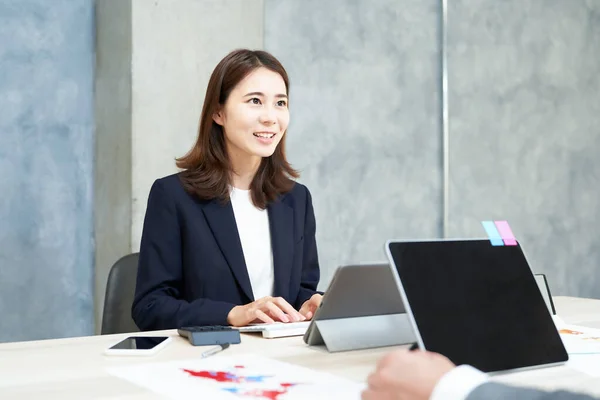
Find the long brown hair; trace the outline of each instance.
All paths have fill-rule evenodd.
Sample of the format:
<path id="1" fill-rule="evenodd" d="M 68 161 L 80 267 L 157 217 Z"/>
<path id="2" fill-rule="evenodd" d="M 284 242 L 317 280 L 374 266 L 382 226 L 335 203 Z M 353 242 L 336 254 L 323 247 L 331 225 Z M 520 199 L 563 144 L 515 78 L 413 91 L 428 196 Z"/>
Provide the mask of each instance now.
<path id="1" fill-rule="evenodd" d="M 184 170 L 179 175 L 185 190 L 203 200 L 218 199 L 224 201 L 229 200 L 229 191 L 232 169 L 230 160 L 226 148 L 223 128 L 213 120 L 213 115 L 223 106 L 234 87 L 249 74 L 258 68 L 263 67 L 279 74 L 283 79 L 289 96 L 289 82 L 286 70 L 276 58 L 267 52 L 238 49 L 230 53 L 220 61 L 210 77 L 199 122 L 198 138 L 192 149 L 184 156 L 176 160 L 176 166 Z M 294 184 L 293 178 L 298 178 L 298 172 L 292 168 L 286 158 L 285 151 L 286 134 L 284 133 L 272 156 L 263 158 L 250 186 L 251 197 L 255 206 L 263 209 L 280 195 L 291 190 Z"/>

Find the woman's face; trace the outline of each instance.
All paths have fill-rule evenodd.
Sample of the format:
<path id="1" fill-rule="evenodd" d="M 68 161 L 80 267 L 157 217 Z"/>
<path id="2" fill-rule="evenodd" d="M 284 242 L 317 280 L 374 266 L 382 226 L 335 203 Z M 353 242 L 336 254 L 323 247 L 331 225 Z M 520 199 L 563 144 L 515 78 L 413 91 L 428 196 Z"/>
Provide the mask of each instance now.
<path id="1" fill-rule="evenodd" d="M 221 110 L 213 116 L 214 121 L 223 127 L 228 151 L 230 155 L 268 157 L 272 155 L 283 136 L 289 124 L 289 116 L 287 92 L 283 78 L 277 73 L 262 67 L 252 72 L 235 86 Z"/>

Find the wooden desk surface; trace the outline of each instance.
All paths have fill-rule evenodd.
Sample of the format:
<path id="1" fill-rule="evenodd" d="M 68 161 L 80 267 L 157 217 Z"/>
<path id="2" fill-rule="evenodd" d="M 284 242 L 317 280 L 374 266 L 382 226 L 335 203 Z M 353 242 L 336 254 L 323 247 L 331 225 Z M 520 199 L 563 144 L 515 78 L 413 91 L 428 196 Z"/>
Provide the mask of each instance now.
<path id="1" fill-rule="evenodd" d="M 103 356 L 102 352 L 110 345 L 127 336 L 123 334 L 0 344 L 0 398 L 4 400 L 11 399 L 157 399 L 162 397 L 130 383 L 111 376 L 104 369 L 108 367 L 153 362 L 195 358 L 206 348 L 190 346 L 186 339 L 179 337 L 175 330 L 152 332 L 174 336 L 174 342 L 152 358 Z M 378 360 L 393 348 L 374 349 L 330 354 L 323 349 L 309 347 L 304 344 L 301 337 L 273 339 L 264 339 L 260 336 L 243 334 L 242 344 L 233 346 L 225 352 L 229 354 L 255 353 L 293 364 L 333 373 L 343 377 L 364 382 Z M 492 378 L 499 381 L 548 389 L 565 388 L 600 395 L 600 378 L 590 376 L 563 366 L 510 374 Z M 554 297 L 557 314 L 569 323 L 600 328 L 600 300 L 595 300 L 565 297 Z"/>

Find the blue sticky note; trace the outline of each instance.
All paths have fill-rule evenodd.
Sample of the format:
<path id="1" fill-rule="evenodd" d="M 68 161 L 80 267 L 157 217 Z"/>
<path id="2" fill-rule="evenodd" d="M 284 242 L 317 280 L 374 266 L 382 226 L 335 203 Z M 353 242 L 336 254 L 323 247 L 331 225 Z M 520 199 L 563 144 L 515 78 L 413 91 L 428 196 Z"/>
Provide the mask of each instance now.
<path id="1" fill-rule="evenodd" d="M 490 241 L 493 246 L 503 246 L 504 242 L 502 238 L 493 221 L 483 221 L 481 222 L 487 234 Z"/>

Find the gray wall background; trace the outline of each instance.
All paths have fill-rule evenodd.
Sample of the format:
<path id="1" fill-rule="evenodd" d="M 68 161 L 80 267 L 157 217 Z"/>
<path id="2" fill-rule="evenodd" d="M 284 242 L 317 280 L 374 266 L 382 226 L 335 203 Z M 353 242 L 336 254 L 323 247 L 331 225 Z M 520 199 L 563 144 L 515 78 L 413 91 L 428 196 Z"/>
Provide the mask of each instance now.
<path id="1" fill-rule="evenodd" d="M 0 341 L 38 339 L 91 334 L 93 330 L 93 228 L 92 213 L 94 128 L 93 113 L 94 28 L 92 0 L 1 0 L 0 8 Z"/>
<path id="2" fill-rule="evenodd" d="M 323 277 L 320 287 L 324 289 L 338 264 L 385 260 L 382 243 L 389 238 L 440 238 L 444 216 L 441 109 L 441 0 L 332 0 L 328 1 L 222 0 L 97 0 L 96 128 L 95 149 L 92 111 L 94 68 L 94 1 L 34 1 L 0 0 L 0 257 L 0 341 L 42 338 L 32 326 L 50 326 L 43 337 L 60 337 L 93 333 L 92 298 L 95 302 L 97 326 L 100 320 L 106 275 L 115 259 L 137 249 L 148 190 L 154 179 L 175 172 L 172 160 L 192 145 L 208 74 L 222 56 L 235 47 L 264 47 L 280 58 L 290 73 L 292 122 L 289 131 L 289 157 L 312 192 L 317 216 L 317 234 Z M 600 103 L 598 99 L 600 3 L 586 0 L 452 0 L 448 12 L 450 166 L 448 236 L 483 237 L 479 220 L 506 218 L 525 247 L 535 271 L 547 273 L 553 294 L 600 297 L 600 252 L 597 248 L 600 188 Z M 214 42 L 215 20 L 236 28 Z M 94 264 L 94 235 L 98 243 Z M 166 33 L 157 37 L 154 28 Z"/>
<path id="3" fill-rule="evenodd" d="M 131 172 L 132 146 L 131 140 L 132 118 L 131 68 L 132 52 L 132 8 L 130 2 L 122 0 L 105 0 L 96 2 L 95 19 L 97 28 L 96 33 L 95 104 L 96 136 L 95 156 L 96 162 L 94 181 L 94 212 L 96 247 L 95 252 L 95 332 L 100 333 L 106 284 L 110 268 L 118 259 L 130 252 L 131 246 L 131 214 L 132 180 Z"/>
<path id="4" fill-rule="evenodd" d="M 451 236 L 479 236 L 483 233 L 479 221 L 487 219 L 507 219 L 523 245 L 534 271 L 547 274 L 551 291 L 556 294 L 600 298 L 600 132 L 600 2 L 576 0 L 525 0 L 493 1 L 451 0 L 448 16 L 449 70 L 450 175 L 449 232 Z"/>

